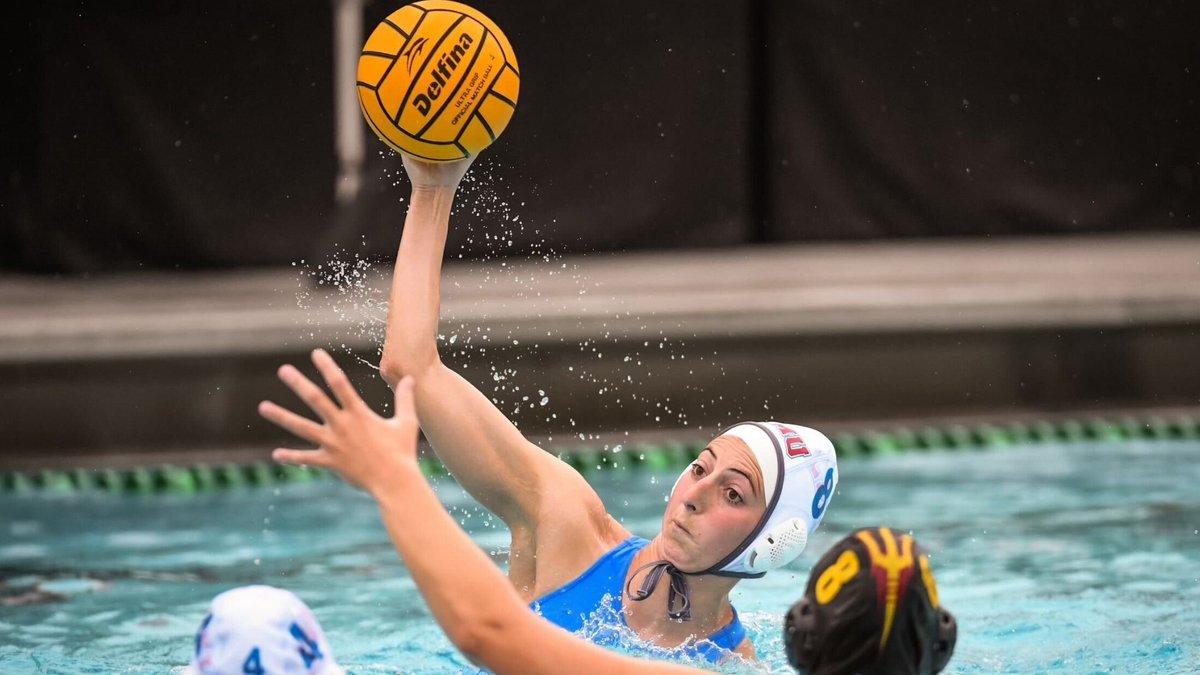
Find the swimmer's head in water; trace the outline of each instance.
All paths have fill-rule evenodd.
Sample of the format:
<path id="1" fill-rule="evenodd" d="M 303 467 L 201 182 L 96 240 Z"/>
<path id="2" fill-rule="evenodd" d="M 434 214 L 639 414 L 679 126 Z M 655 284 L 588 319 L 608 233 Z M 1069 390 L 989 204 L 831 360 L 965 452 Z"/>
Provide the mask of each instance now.
<path id="1" fill-rule="evenodd" d="M 330 647 L 316 618 L 306 604 L 291 592 L 270 586 L 257 585 L 240 587 L 224 592 L 213 599 L 208 616 L 202 622 L 196 637 L 191 662 L 182 675 L 224 675 L 254 672 L 265 673 L 292 673 L 307 675 L 344 675 L 344 671 L 335 663 Z"/>
<path id="2" fill-rule="evenodd" d="M 795 559 L 805 548 L 809 535 L 819 528 L 837 486 L 838 472 L 834 446 L 824 434 L 808 427 L 770 422 L 744 422 L 727 429 L 717 439 L 736 438 L 747 446 L 755 459 L 762 477 L 762 487 L 766 500 L 766 508 L 753 528 L 721 559 L 707 569 L 706 573 L 739 577 L 758 577 Z"/>
<path id="3" fill-rule="evenodd" d="M 820 558 L 809 577 L 804 597 L 792 607 L 785 619 L 784 642 L 790 663 L 801 672 L 811 675 L 876 674 L 932 675 L 944 669 L 954 650 L 958 629 L 952 613 L 940 606 L 936 584 L 927 557 L 911 536 L 882 527 L 859 530 L 841 540 Z"/>

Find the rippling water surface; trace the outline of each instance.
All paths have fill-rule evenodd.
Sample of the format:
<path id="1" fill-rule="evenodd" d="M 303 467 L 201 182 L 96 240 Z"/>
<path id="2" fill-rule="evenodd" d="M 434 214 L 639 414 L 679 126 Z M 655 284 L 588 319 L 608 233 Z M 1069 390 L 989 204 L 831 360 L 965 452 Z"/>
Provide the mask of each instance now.
<path id="1" fill-rule="evenodd" d="M 947 673 L 1200 673 L 1200 452 L 1197 443 L 1143 443 L 918 454 L 843 461 L 841 486 L 824 525 L 801 559 L 763 579 L 740 583 L 734 598 L 764 663 L 757 668 L 735 666 L 726 670 L 788 672 L 781 648 L 780 616 L 800 593 L 812 563 L 835 539 L 860 526 L 884 524 L 912 532 L 930 552 L 943 602 L 959 616 L 959 646 Z M 191 639 L 211 597 L 233 585 L 267 583 L 291 588 L 315 608 L 340 662 L 354 673 L 455 673 L 468 666 L 438 630 L 389 544 L 370 499 L 334 481 L 186 496 L 133 497 L 98 494 L 0 496 L 0 673 L 163 673 L 187 662 Z M 672 475 L 635 470 L 589 475 L 613 513 L 638 535 L 654 535 Z M 473 504 L 453 483 L 443 480 L 437 488 L 457 518 L 501 561 L 508 536 L 501 523 Z"/>

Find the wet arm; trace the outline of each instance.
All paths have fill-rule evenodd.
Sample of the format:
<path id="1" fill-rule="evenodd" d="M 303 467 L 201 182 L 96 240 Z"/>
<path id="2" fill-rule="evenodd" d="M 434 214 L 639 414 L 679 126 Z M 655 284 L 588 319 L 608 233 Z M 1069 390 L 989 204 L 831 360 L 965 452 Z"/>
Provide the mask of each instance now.
<path id="1" fill-rule="evenodd" d="M 536 616 L 522 601 L 496 565 L 469 538 L 444 509 L 413 460 L 392 473 L 373 490 L 389 534 L 438 623 L 466 657 L 500 675 L 554 673 L 633 673 L 641 675 L 666 675 L 705 672 L 673 664 L 640 660 L 609 652 L 568 633 Z"/>
<path id="2" fill-rule="evenodd" d="M 440 277 L 451 209 L 463 165 L 432 165 L 405 160 L 414 185 L 393 275 L 386 337 L 380 371 L 392 386 L 407 374 L 417 380 L 415 399 L 422 430 L 443 463 L 461 484 L 486 507 L 501 517 L 511 528 L 532 527 L 547 490 L 567 489 L 577 495 L 594 495 L 577 473 L 527 440 L 482 392 L 443 364 L 437 350 L 436 338 L 440 311 Z"/>

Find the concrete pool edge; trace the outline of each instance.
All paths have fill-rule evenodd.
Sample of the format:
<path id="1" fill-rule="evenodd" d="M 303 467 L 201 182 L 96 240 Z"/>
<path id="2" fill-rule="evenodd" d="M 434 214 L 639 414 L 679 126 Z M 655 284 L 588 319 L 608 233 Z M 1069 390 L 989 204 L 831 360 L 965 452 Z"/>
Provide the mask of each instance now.
<path id="1" fill-rule="evenodd" d="M 526 435 L 694 425 L 698 420 L 727 421 L 760 414 L 788 420 L 833 421 L 1036 411 L 1071 411 L 1197 405 L 1200 376 L 1200 234 L 1141 235 L 783 245 L 666 253 L 595 254 L 543 261 L 509 260 L 448 264 L 445 276 L 444 359 L 507 410 Z M 275 430 L 254 413 L 259 400 L 286 395 L 273 374 L 283 362 L 303 363 L 314 346 L 335 350 L 372 406 L 385 406 L 391 398 L 377 373 L 379 315 L 387 267 L 383 264 L 348 295 L 297 268 L 149 276 L 60 279 L 0 276 L 0 408 L 6 410 L 0 469 L 32 460 L 48 468 L 73 455 L 91 454 L 102 464 L 121 454 L 144 453 L 139 463 L 175 461 L 176 449 L 263 448 L 274 442 Z M 514 367 L 498 382 L 488 368 L 504 363 Z M 543 389 L 549 405 L 535 405 Z"/>

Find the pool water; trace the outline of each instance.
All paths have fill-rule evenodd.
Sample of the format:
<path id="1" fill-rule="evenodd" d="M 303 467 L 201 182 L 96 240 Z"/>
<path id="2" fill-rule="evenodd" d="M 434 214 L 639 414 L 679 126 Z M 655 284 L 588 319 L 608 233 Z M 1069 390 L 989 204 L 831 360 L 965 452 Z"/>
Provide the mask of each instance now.
<path id="1" fill-rule="evenodd" d="M 884 524 L 913 532 L 930 552 L 943 601 L 960 619 L 959 645 L 947 673 L 1200 673 L 1200 454 L 1200 444 L 1179 442 L 1054 446 L 843 459 L 841 485 L 825 523 L 802 558 L 765 578 L 741 583 L 733 596 L 763 661 L 759 668 L 734 666 L 736 672 L 789 672 L 781 649 L 780 616 L 802 590 L 809 568 L 832 542 L 858 526 Z M 0 673 L 176 673 L 188 659 L 192 636 L 212 596 L 237 584 L 268 583 L 293 589 L 315 609 L 339 661 L 353 673 L 445 673 L 469 668 L 430 618 L 403 566 L 391 549 L 370 498 L 332 481 L 184 496 L 131 497 L 101 493 L 0 495 Z M 638 535 L 655 534 L 664 497 L 676 474 L 639 470 L 599 472 L 589 476 L 614 514 Z M 473 504 L 451 480 L 441 480 L 437 490 L 479 543 L 502 559 L 508 536 L 501 523 Z"/>

